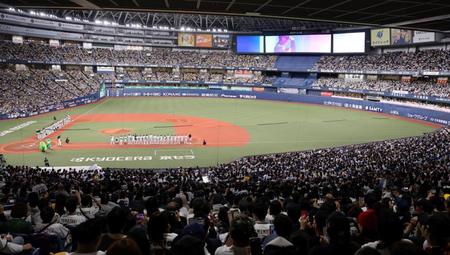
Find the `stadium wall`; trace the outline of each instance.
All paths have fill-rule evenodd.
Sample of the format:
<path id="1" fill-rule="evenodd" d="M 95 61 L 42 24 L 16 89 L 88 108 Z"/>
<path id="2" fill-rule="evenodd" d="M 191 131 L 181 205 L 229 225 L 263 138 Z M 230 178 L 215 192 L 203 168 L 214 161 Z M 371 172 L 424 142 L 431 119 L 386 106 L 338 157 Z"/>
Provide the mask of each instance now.
<path id="1" fill-rule="evenodd" d="M 428 109 L 417 108 L 409 106 L 395 105 L 385 103 L 338 98 L 331 97 L 293 94 L 243 91 L 227 91 L 192 89 L 155 89 L 133 88 L 115 89 L 109 87 L 106 91 L 106 96 L 111 97 L 140 97 L 144 96 L 155 97 L 196 97 L 219 98 L 249 99 L 268 100 L 304 103 L 346 108 L 350 109 L 381 113 L 414 119 L 430 122 L 436 124 L 450 126 L 450 114 L 446 112 Z M 98 92 L 93 94 L 67 101 L 57 105 L 47 107 L 37 112 L 28 113 L 24 113 L 17 115 L 0 115 L 0 119 L 9 119 L 27 117 L 95 102 L 105 95 L 102 93 Z"/>
<path id="2" fill-rule="evenodd" d="M 450 125 L 450 114 L 446 112 L 428 109 L 417 108 L 413 107 L 376 102 L 338 98 L 318 96 L 278 93 L 255 92 L 239 91 L 225 91 L 182 89 L 177 90 L 169 89 L 142 89 L 127 88 L 123 89 L 107 89 L 107 96 L 127 97 L 140 96 L 163 97 L 208 97 L 223 98 L 250 99 L 271 100 L 314 104 L 338 107 L 380 113 L 420 120 L 442 125 Z"/>

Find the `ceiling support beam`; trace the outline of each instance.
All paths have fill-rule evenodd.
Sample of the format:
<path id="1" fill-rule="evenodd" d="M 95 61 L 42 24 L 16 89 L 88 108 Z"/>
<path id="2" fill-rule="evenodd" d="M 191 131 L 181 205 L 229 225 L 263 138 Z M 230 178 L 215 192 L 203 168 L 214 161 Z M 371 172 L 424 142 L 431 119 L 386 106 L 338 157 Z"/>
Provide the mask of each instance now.
<path id="1" fill-rule="evenodd" d="M 236 1 L 237 0 L 232 0 L 229 4 L 226 9 L 226 11 L 229 11 L 232 6 Z"/>
<path id="2" fill-rule="evenodd" d="M 113 0 L 109 0 L 111 3 L 117 7 L 119 7 L 119 5 Z"/>
<path id="3" fill-rule="evenodd" d="M 358 13 L 358 12 L 383 5 L 389 2 L 391 2 L 391 0 L 387 0 L 385 1 L 384 1 L 371 5 L 355 10 L 348 12 L 346 12 L 342 14 L 335 16 L 334 17 L 334 18 L 338 18 L 346 16 L 352 14 Z"/>
<path id="4" fill-rule="evenodd" d="M 79 5 L 79 6 L 83 7 L 87 9 L 101 9 L 100 7 L 94 4 L 87 0 L 69 0 L 72 2 Z"/>
<path id="5" fill-rule="evenodd" d="M 450 19 L 450 14 L 445 14 L 447 15 L 443 15 L 431 17 L 427 18 L 417 19 L 406 21 L 389 24 L 386 26 L 405 26 L 413 24 L 425 23 L 429 22 L 438 21 L 449 19 Z"/>
<path id="6" fill-rule="evenodd" d="M 258 12 L 267 5 L 273 1 L 271 0 L 267 0 L 266 2 L 261 5 L 256 9 L 255 8 L 254 12 Z"/>
<path id="7" fill-rule="evenodd" d="M 342 1 L 336 4 L 329 6 L 326 8 L 324 8 L 312 13 L 309 13 L 308 16 L 310 16 L 318 14 L 327 10 L 332 9 L 336 7 L 340 6 L 349 2 L 353 0 L 344 0 L 346 1 Z"/>
<path id="8" fill-rule="evenodd" d="M 282 15 L 284 15 L 299 7 L 300 7 L 308 3 L 309 2 L 313 1 L 311 0 L 306 0 L 290 8 L 282 13 Z"/>
<path id="9" fill-rule="evenodd" d="M 135 0 L 132 0 L 132 1 L 136 7 L 140 7 L 139 3 Z"/>
<path id="10" fill-rule="evenodd" d="M 379 13 L 367 16 L 357 20 L 359 21 L 371 19 L 375 17 L 384 16 L 402 17 L 406 19 L 407 18 L 409 18 L 414 17 L 409 14 L 410 13 L 399 15 L 401 14 L 395 15 L 391 15 L 391 13 L 401 12 L 402 11 L 405 10 L 412 8 L 414 8 L 425 5 L 427 3 L 419 3 L 419 4 L 407 6 L 402 8 L 392 10 L 383 12 L 384 13 Z M 402 13 L 406 13 L 404 12 L 402 12 Z"/>

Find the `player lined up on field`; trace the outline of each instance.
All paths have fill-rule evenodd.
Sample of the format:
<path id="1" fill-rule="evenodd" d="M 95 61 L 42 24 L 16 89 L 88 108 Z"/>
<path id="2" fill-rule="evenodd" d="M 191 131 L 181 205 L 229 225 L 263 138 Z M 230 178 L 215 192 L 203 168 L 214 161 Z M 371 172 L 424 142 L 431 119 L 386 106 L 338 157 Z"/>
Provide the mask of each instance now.
<path id="1" fill-rule="evenodd" d="M 150 145 L 155 144 L 191 144 L 192 140 L 191 134 L 187 135 L 133 135 L 129 134 L 131 135 L 111 136 L 110 140 L 110 144 L 113 145 L 139 144 L 146 144 Z"/>
<path id="2" fill-rule="evenodd" d="M 54 123 L 49 126 L 42 129 L 37 132 L 37 138 L 40 140 L 45 138 L 48 136 L 49 136 L 58 130 L 61 129 L 70 122 L 71 122 L 71 116 L 67 114 L 64 118 Z"/>

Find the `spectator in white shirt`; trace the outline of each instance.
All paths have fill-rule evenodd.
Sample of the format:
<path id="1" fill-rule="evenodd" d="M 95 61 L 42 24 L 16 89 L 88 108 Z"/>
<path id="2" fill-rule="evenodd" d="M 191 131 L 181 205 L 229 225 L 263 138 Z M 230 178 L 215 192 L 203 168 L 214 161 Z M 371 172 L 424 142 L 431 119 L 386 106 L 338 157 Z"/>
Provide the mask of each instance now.
<path id="1" fill-rule="evenodd" d="M 253 208 L 253 214 L 255 221 L 254 227 L 256 232 L 257 233 L 259 238 L 262 240 L 269 235 L 273 233 L 273 224 L 270 224 L 267 220 L 266 222 L 266 217 L 268 209 L 268 205 L 266 202 L 262 201 L 256 201 Z"/>
<path id="2" fill-rule="evenodd" d="M 67 238 L 69 234 L 69 230 L 64 226 L 58 222 L 57 223 L 58 218 L 55 214 L 54 209 L 48 206 L 41 209 L 41 211 L 40 216 L 42 220 L 42 223 L 36 225 L 34 230 L 38 233 L 52 234 L 57 236 L 60 240 L 65 241 Z"/>
<path id="3" fill-rule="evenodd" d="M 89 195 L 84 195 L 82 196 L 81 197 L 81 203 L 80 207 L 76 209 L 77 216 L 78 215 L 83 216 L 88 219 L 92 219 L 94 218 L 96 213 L 99 211 L 99 207 L 98 205 L 93 203 L 93 202 L 97 202 Z"/>
<path id="4" fill-rule="evenodd" d="M 78 203 L 78 199 L 75 197 L 71 197 L 67 200 L 66 205 L 67 214 L 61 216 L 60 221 L 60 223 L 66 226 L 73 227 L 74 227 L 86 221 L 87 220 L 85 216 L 77 215 L 76 211 Z"/>
<path id="5" fill-rule="evenodd" d="M 82 223 L 76 227 L 73 231 L 73 237 L 77 242 L 77 248 L 75 252 L 70 253 L 72 255 L 103 255 L 106 253 L 102 251 L 98 251 L 97 247 L 100 239 L 101 233 L 101 225 L 98 220 L 94 219 Z"/>
<path id="6" fill-rule="evenodd" d="M 2 236 L 0 239 L 0 250 L 2 254 L 18 254 L 32 249 L 32 245 L 30 244 L 23 244 L 24 241 L 22 237 L 17 237 L 13 239 L 11 235 L 5 235 L 7 236 Z"/>
<path id="7" fill-rule="evenodd" d="M 226 243 L 215 251 L 215 255 L 247 255 L 251 254 L 250 242 L 250 238 L 255 236 L 256 234 L 252 224 L 250 220 L 246 218 L 237 218 L 231 223 L 229 236 L 227 239 Z"/>

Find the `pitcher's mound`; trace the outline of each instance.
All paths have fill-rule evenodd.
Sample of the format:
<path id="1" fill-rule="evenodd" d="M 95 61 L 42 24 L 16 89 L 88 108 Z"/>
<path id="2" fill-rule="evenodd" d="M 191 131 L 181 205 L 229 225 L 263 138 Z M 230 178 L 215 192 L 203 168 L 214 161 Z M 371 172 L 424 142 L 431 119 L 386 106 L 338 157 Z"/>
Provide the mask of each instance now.
<path id="1" fill-rule="evenodd" d="M 130 129 L 105 129 L 101 130 L 101 133 L 108 135 L 122 135 L 131 133 L 132 130 Z"/>

